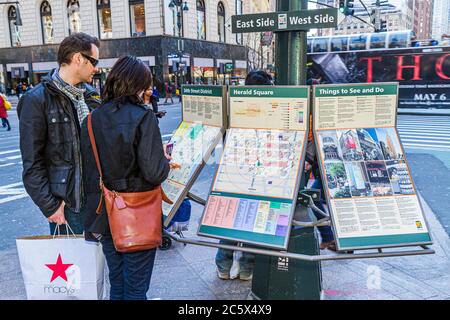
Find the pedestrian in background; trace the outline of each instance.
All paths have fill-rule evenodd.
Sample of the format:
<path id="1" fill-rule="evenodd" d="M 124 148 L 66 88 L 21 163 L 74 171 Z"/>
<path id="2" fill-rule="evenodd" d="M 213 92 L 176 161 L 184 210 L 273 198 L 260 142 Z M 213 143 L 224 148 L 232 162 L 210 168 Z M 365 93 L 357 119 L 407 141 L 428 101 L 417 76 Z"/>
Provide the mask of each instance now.
<path id="1" fill-rule="evenodd" d="M 22 84 L 19 82 L 16 87 L 16 95 L 19 100 L 22 94 Z"/>
<path id="2" fill-rule="evenodd" d="M 152 109 L 154 113 L 157 118 L 157 122 L 159 123 L 159 119 L 163 117 L 165 115 L 165 111 L 161 112 L 159 110 L 158 103 L 159 99 L 155 94 L 156 87 L 149 87 L 144 91 L 143 98 L 144 103 Z"/>
<path id="3" fill-rule="evenodd" d="M 142 99 L 145 90 L 152 87 L 152 77 L 149 68 L 138 58 L 127 56 L 119 59 L 113 67 L 107 78 L 102 96 L 103 105 L 92 113 L 92 126 L 103 175 L 103 182 L 108 189 L 120 192 L 143 192 L 152 190 L 160 185 L 168 176 L 170 167 L 169 162 L 170 157 L 165 154 L 159 129 L 154 113 L 144 103 Z M 102 195 L 99 186 L 99 174 L 89 138 L 86 119 L 83 124 L 82 133 L 82 150 L 84 169 L 83 180 L 86 191 L 86 231 L 85 236 L 87 240 L 99 239 L 108 264 L 111 288 L 110 293 L 110 300 L 145 300 L 150 282 L 157 248 L 129 253 L 120 253 L 115 249 L 104 204 L 99 215 L 95 213 Z"/>
<path id="4" fill-rule="evenodd" d="M 172 85 L 168 82 L 165 82 L 165 102 L 163 103 L 167 104 L 168 99 L 171 99 L 171 104 L 175 103 L 173 101 L 172 95 L 173 89 Z"/>
<path id="5" fill-rule="evenodd" d="M 230 273 L 233 262 L 233 256 L 234 252 L 233 250 L 223 249 L 219 248 L 216 254 L 215 261 L 217 268 L 217 274 L 220 279 L 227 280 L 232 278 Z M 242 280 L 247 281 L 252 279 L 253 272 L 255 261 L 255 257 L 253 253 L 243 252 L 239 260 L 239 279 Z M 264 71 L 258 70 L 249 73 L 246 78 L 245 85 L 252 86 L 254 85 L 265 86 L 273 85 L 272 77 Z M 221 244 L 235 245 L 238 243 L 228 240 L 220 240 Z"/>
<path id="6" fill-rule="evenodd" d="M 10 123 L 9 122 L 7 118 L 8 118 L 7 109 L 6 104 L 7 106 L 7 100 L 5 96 L 2 96 L 4 95 L 0 93 L 0 117 L 2 122 L 2 126 L 3 128 L 7 127 L 7 131 L 10 131 L 11 129 Z"/>
<path id="7" fill-rule="evenodd" d="M 316 153 L 315 143 L 313 134 L 312 129 L 312 113 L 309 118 L 309 130 L 307 146 L 306 151 L 306 156 L 304 172 L 305 185 L 307 186 L 311 173 L 314 180 L 310 188 L 313 189 L 317 189 L 321 191 L 322 198 L 314 202 L 317 208 L 326 213 L 324 202 L 321 200 L 325 198 L 325 195 L 319 170 L 319 165 Z M 318 230 L 321 236 L 320 250 L 328 249 L 332 251 L 336 251 L 336 244 L 333 232 L 331 226 L 318 226 Z M 313 213 L 318 220 L 325 218 L 325 216 L 318 212 L 314 210 L 312 210 Z"/>
<path id="8" fill-rule="evenodd" d="M 41 83 L 31 90 L 20 99 L 17 110 L 19 118 L 20 136 L 20 147 L 23 164 L 23 183 L 28 194 L 49 221 L 51 233 L 54 233 L 56 226 L 68 223 L 75 233 L 79 234 L 83 233 L 84 227 L 83 196 L 81 179 L 82 167 L 80 152 L 80 125 L 89 112 L 100 104 L 98 93 L 90 86 L 86 84 L 91 82 L 94 74 L 98 71 L 99 39 L 83 33 L 74 33 L 61 42 L 58 52 L 58 61 L 59 67 L 43 78 Z M 63 226 L 61 232 L 67 232 Z"/>

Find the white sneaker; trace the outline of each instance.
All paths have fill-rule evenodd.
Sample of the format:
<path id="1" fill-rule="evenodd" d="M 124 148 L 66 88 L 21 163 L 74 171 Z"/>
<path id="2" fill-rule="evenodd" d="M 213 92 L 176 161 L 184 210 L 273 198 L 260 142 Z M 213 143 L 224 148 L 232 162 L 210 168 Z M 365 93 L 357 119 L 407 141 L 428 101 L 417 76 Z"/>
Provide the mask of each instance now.
<path id="1" fill-rule="evenodd" d="M 244 281 L 248 281 L 252 280 L 252 274 L 249 275 L 241 274 L 240 273 L 239 278 L 240 280 Z"/>
<path id="2" fill-rule="evenodd" d="M 218 278 L 222 279 L 223 280 L 228 280 L 230 279 L 230 275 L 229 272 L 221 272 L 218 268 L 217 270 L 217 274 Z"/>

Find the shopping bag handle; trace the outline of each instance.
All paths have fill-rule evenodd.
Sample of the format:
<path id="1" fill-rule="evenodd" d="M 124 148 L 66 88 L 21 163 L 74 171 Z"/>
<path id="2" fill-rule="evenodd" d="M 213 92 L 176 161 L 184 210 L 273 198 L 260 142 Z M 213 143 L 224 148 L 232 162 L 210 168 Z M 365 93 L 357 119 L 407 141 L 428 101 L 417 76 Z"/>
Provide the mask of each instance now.
<path id="1" fill-rule="evenodd" d="M 68 223 L 64 224 L 66 225 L 67 237 L 68 239 L 70 235 L 68 231 L 69 230 L 71 232 L 74 237 L 76 237 L 76 235 Z M 57 236 L 58 236 L 62 235 L 60 233 L 59 225 L 57 223 L 55 230 L 53 234 L 53 239 Z"/>

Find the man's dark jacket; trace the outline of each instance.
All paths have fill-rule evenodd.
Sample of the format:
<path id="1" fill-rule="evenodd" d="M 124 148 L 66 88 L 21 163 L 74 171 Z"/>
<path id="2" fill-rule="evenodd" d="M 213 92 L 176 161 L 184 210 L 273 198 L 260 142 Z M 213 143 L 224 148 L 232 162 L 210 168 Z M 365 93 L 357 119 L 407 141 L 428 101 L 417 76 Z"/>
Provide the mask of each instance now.
<path id="1" fill-rule="evenodd" d="M 121 192 L 138 192 L 149 191 L 160 185 L 167 177 L 169 173 L 169 162 L 164 154 L 161 136 L 157 121 L 154 112 L 144 105 L 139 105 L 127 99 L 122 101 L 108 102 L 92 112 L 92 124 L 100 160 L 104 184 L 110 190 Z M 81 133 L 81 146 L 83 162 L 83 178 L 86 194 L 86 204 L 84 208 L 86 215 L 85 220 L 86 240 L 93 240 L 91 233 L 103 234 L 110 234 L 109 226 L 104 203 L 101 212 L 98 216 L 96 211 L 101 195 L 99 187 L 99 176 L 88 133 L 87 118 L 83 121 Z"/>
<path id="2" fill-rule="evenodd" d="M 42 82 L 30 91 L 23 95 L 19 102 L 17 109 L 19 118 L 20 136 L 20 147 L 23 164 L 23 181 L 26 191 L 45 216 L 49 217 L 55 213 L 64 199 L 67 207 L 75 212 L 79 212 L 83 204 L 83 194 L 80 143 L 80 127 L 76 111 L 72 101 L 55 86 L 50 75 L 43 78 Z M 91 110 L 99 106 L 100 102 L 98 94 L 92 87 L 86 85 L 85 102 Z"/>

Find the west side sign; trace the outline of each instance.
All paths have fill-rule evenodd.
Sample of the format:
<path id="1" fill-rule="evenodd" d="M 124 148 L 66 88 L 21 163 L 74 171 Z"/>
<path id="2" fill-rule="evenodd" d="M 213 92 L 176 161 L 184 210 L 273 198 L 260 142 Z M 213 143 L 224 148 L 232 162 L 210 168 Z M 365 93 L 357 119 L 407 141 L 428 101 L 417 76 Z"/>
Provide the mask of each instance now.
<path id="1" fill-rule="evenodd" d="M 319 9 L 315 10 L 292 11 L 280 12 L 276 12 L 260 14 L 236 15 L 232 16 L 232 33 L 244 33 L 270 31 L 274 32 L 307 30 L 315 28 L 333 28 L 337 26 L 337 9 Z"/>

